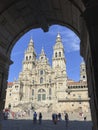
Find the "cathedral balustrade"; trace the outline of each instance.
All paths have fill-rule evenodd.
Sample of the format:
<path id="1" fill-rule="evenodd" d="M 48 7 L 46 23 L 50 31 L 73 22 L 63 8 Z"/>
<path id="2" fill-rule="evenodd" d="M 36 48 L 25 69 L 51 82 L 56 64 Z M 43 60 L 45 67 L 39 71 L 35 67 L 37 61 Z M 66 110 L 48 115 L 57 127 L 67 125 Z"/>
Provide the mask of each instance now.
<path id="1" fill-rule="evenodd" d="M 58 102 L 87 102 L 91 99 L 89 98 L 80 98 L 82 99 L 76 98 L 69 98 L 71 99 L 67 98 L 68 99 L 64 98 L 60 98 L 59 97 Z"/>

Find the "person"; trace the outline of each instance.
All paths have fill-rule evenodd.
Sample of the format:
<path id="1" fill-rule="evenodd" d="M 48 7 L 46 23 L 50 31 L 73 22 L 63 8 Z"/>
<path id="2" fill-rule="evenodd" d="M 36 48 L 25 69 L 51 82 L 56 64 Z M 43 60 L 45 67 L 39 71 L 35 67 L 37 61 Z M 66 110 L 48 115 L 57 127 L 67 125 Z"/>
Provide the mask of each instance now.
<path id="1" fill-rule="evenodd" d="M 84 120 L 85 122 L 87 117 L 85 116 L 84 116 Z"/>
<path id="2" fill-rule="evenodd" d="M 39 116 L 39 124 L 43 123 L 42 122 L 42 113 L 40 111 Z"/>
<path id="3" fill-rule="evenodd" d="M 52 114 L 52 119 L 55 125 L 56 123 L 57 125 L 58 115 L 55 113 Z"/>
<path id="4" fill-rule="evenodd" d="M 38 113 L 34 112 L 33 117 L 33 122 L 36 123 L 37 119 L 37 114 Z"/>
<path id="5" fill-rule="evenodd" d="M 58 116 L 59 120 L 63 119 L 61 117 L 61 113 L 59 113 Z"/>
<path id="6" fill-rule="evenodd" d="M 68 127 L 68 119 L 69 121 L 68 113 L 65 113 L 65 115 L 66 127 Z"/>

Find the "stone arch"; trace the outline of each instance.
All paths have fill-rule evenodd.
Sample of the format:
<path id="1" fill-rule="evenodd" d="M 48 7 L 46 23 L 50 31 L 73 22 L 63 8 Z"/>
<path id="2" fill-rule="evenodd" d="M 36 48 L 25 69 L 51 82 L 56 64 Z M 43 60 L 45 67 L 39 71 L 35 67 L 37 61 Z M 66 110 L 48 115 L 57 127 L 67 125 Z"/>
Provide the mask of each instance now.
<path id="1" fill-rule="evenodd" d="M 84 58 L 86 62 L 88 82 L 89 91 L 89 95 L 91 99 L 90 104 L 91 102 L 92 118 L 94 125 L 94 130 L 98 129 L 98 94 L 97 95 L 98 87 L 98 58 L 97 60 L 98 50 L 98 19 L 97 15 L 98 9 L 98 4 L 97 0 L 47 0 L 43 0 L 43 3 L 39 0 L 37 0 L 34 2 L 30 0 L 26 1 L 27 0 L 19 0 L 15 1 L 9 0 L 11 1 L 5 0 L 6 1 L 1 0 L 0 3 L 0 100 L 0 110 L 2 110 L 4 106 L 4 101 L 6 92 L 5 92 L 7 85 L 8 73 L 10 64 L 12 64 L 12 62 L 10 58 L 11 51 L 17 40 L 24 34 L 28 31 L 33 28 L 42 28 L 45 32 L 48 31 L 49 27 L 50 26 L 54 24 L 59 24 L 65 26 L 65 25 L 73 29 L 77 34 L 80 37 L 81 41 L 80 48 L 81 48 L 80 52 L 81 54 Z"/>

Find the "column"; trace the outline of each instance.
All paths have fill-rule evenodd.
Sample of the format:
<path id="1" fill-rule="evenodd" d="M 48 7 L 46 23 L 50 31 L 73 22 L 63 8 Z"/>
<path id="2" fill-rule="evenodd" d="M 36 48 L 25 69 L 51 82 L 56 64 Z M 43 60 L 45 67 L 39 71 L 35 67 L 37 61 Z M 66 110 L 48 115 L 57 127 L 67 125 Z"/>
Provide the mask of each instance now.
<path id="1" fill-rule="evenodd" d="M 93 122 L 94 126 L 93 128 L 94 130 L 98 130 L 98 116 L 97 118 L 98 112 L 98 93 L 97 95 L 98 87 L 98 57 L 97 59 L 98 51 L 98 1 L 96 0 L 87 0 L 89 1 L 82 0 L 86 8 L 82 16 L 84 18 L 87 28 L 89 36 L 89 39 L 90 43 L 89 41 L 90 51 L 91 57 L 90 61 L 91 63 L 91 69 L 93 70 L 87 70 L 90 71 L 90 75 L 88 75 L 89 82 L 93 85 L 91 89 L 93 90 L 92 93 L 93 97 L 92 95 L 91 104 L 92 102 L 91 107 L 92 108 L 94 109 L 91 110 L 93 114 L 92 115 Z M 87 66 L 89 66 L 88 63 Z"/>

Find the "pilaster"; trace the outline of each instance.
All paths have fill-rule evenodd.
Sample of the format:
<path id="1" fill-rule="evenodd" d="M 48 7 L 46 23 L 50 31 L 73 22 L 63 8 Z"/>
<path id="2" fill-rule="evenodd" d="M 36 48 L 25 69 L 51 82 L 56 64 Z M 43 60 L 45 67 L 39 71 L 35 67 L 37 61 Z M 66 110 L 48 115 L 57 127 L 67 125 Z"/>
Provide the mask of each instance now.
<path id="1" fill-rule="evenodd" d="M 92 91 L 93 95 L 92 97 L 91 95 L 91 100 L 92 116 L 94 128 L 92 129 L 97 130 L 98 130 L 98 116 L 97 118 L 98 112 L 98 95 L 97 90 L 98 92 L 98 86 L 97 88 L 98 84 L 98 57 L 97 59 L 98 51 L 98 1 L 96 0 L 90 0 L 86 1 L 82 0 L 83 1 L 86 8 L 82 16 L 84 18 L 87 28 L 89 36 L 89 43 L 90 49 L 91 59 L 88 58 L 88 62 L 90 59 L 90 64 L 89 66 L 87 62 L 87 67 L 88 65 L 90 69 L 86 71 L 90 71 L 88 72 L 87 73 L 91 72 L 90 73 L 90 75 L 88 75 L 89 80 L 90 78 L 88 85 L 90 85 L 92 87 L 93 93 Z"/>
<path id="2" fill-rule="evenodd" d="M 9 65 L 12 64 L 12 61 L 9 59 L 10 58 L 5 55 L 1 53 L 0 54 L 0 110 L 1 112 L 4 108 L 5 102 L 6 93 L 7 83 L 9 68 Z"/>

